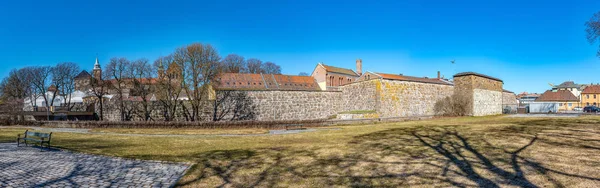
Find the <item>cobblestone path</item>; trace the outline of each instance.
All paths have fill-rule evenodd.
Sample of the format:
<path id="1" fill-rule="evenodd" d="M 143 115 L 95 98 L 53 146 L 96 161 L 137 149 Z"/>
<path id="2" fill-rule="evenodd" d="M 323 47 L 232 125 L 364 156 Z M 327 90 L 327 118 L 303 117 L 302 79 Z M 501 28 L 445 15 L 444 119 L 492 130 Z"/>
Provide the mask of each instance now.
<path id="1" fill-rule="evenodd" d="M 13 143 L 0 143 L 0 187 L 172 187 L 184 173 L 190 165 L 175 163 L 164 163 L 152 161 L 133 160 L 103 156 L 85 154 L 56 150 L 45 150 L 41 152 L 39 148 L 27 147 L 18 147 Z"/>

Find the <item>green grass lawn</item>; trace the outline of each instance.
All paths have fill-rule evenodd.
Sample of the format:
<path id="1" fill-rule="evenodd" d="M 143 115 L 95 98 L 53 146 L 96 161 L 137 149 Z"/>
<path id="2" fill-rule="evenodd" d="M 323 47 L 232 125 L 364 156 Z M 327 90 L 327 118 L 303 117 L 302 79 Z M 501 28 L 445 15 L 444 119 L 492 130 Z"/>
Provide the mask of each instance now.
<path id="1" fill-rule="evenodd" d="M 187 187 L 336 187 L 363 186 L 394 187 L 402 186 L 435 187 L 501 186 L 516 187 L 600 187 L 600 118 L 594 117 L 542 119 L 532 118 L 508 118 L 496 116 L 435 119 L 431 120 L 369 125 L 341 126 L 342 130 L 324 130 L 298 134 L 263 136 L 197 138 L 99 135 L 68 133 L 53 133 L 53 145 L 60 148 L 89 153 L 140 159 L 190 162 L 195 164 L 177 185 Z M 104 132 L 156 134 L 178 132 L 174 130 L 148 129 L 142 130 L 102 130 Z M 0 129 L 0 142 L 12 141 L 24 129 Z M 214 130 L 223 133 L 240 130 Z"/>
<path id="2" fill-rule="evenodd" d="M 0 128 L 0 143 L 15 142 L 16 144 L 17 135 L 19 134 L 23 135 L 26 129 L 16 128 Z"/>

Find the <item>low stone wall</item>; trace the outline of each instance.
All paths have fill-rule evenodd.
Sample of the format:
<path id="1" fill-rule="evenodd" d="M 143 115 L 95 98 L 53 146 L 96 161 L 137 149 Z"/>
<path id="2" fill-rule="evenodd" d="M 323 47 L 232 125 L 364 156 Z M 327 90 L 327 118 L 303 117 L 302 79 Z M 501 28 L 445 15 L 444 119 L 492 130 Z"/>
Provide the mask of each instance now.
<path id="1" fill-rule="evenodd" d="M 435 115 L 434 106 L 437 101 L 452 95 L 454 90 L 454 87 L 450 85 L 434 84 L 388 80 L 381 80 L 377 87 L 378 105 L 376 109 L 382 117 L 396 117 L 429 116 Z"/>
<path id="2" fill-rule="evenodd" d="M 483 89 L 474 89 L 473 94 L 473 116 L 480 116 L 493 115 L 502 114 L 502 108 L 503 110 L 502 101 L 502 92 Z"/>

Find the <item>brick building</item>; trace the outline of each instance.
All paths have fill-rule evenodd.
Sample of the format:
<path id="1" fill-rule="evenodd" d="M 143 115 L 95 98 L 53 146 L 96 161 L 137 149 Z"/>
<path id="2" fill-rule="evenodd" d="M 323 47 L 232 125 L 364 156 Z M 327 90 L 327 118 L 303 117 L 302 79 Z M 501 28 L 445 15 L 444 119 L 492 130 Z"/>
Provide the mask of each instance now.
<path id="1" fill-rule="evenodd" d="M 355 82 L 362 74 L 362 60 L 357 58 L 356 63 L 356 71 L 349 69 L 337 67 L 326 65 L 322 63 L 318 63 L 311 75 L 315 79 L 319 86 L 323 90 L 336 90 L 340 86 Z"/>

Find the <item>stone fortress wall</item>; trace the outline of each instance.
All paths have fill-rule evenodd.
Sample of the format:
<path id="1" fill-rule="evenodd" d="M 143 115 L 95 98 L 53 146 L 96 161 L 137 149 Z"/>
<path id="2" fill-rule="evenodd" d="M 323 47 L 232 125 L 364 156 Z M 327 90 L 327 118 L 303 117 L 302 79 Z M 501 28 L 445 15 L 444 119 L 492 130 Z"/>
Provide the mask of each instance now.
<path id="1" fill-rule="evenodd" d="M 381 118 L 435 116 L 434 107 L 436 102 L 456 93 L 467 94 L 472 102 L 472 116 L 480 116 L 502 114 L 504 101 L 516 101 L 513 93 L 503 92 L 502 81 L 476 75 L 466 75 L 454 77 L 454 85 L 380 79 L 375 79 L 364 81 L 360 81 L 340 86 L 337 91 L 274 91 L 270 90 L 264 91 L 235 91 L 244 93 L 246 102 L 252 105 L 254 115 L 252 120 L 266 121 L 273 120 L 304 120 L 329 118 L 343 112 L 363 110 L 375 111 Z M 205 120 L 211 120 L 214 110 L 213 101 L 207 101 L 207 106 L 203 115 Z M 105 119 L 118 122 L 120 115 L 105 111 Z M 155 120 L 161 120 L 161 109 L 158 105 L 152 113 Z M 224 121 L 230 116 L 225 116 Z"/>
<path id="2" fill-rule="evenodd" d="M 341 86 L 338 91 L 245 91 L 252 103 L 257 105 L 256 111 L 257 115 L 256 120 L 300 120 L 328 118 L 339 113 L 361 110 L 374 110 L 382 118 L 431 116 L 435 115 L 434 106 L 436 102 L 450 96 L 455 92 L 469 93 L 474 105 L 472 115 L 478 116 L 502 114 L 502 107 L 504 98 L 510 98 L 509 94 L 503 94 L 501 81 L 475 75 L 454 78 L 457 86 L 440 84 L 378 79 L 357 82 Z"/>
<path id="3" fill-rule="evenodd" d="M 376 109 L 379 113 L 381 117 L 404 117 L 427 116 L 431 116 L 435 115 L 434 108 L 435 103 L 453 94 L 453 86 L 449 85 L 401 81 L 389 80 L 378 80 L 377 87 L 376 85 L 379 106 Z"/>
<path id="4" fill-rule="evenodd" d="M 327 118 L 338 113 L 340 108 L 340 100 L 342 92 L 332 91 L 246 91 L 247 95 L 247 99 L 252 101 L 252 104 L 256 105 L 256 120 L 266 121 L 273 120 L 297 120 L 320 119 Z"/>
<path id="5" fill-rule="evenodd" d="M 466 95 L 472 103 L 472 106 L 470 114 L 474 116 L 481 116 L 502 114 L 503 98 L 503 82 L 499 79 L 475 73 L 464 73 L 455 75 L 454 78 L 455 91 Z"/>

